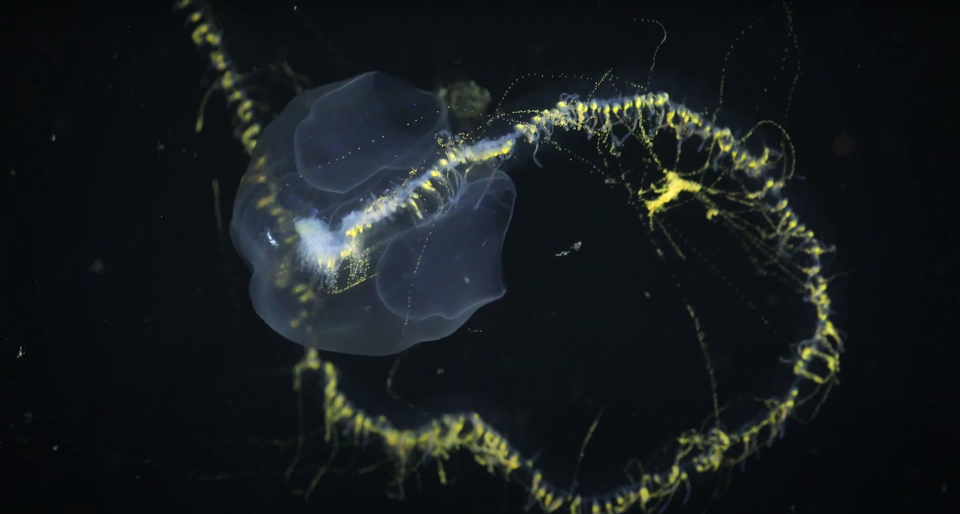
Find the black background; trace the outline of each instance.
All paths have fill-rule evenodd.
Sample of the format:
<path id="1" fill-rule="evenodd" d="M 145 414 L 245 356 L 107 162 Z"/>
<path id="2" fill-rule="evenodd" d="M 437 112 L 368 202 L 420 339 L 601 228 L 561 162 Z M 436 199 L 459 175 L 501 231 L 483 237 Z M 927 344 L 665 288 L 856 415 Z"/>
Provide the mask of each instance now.
<path id="1" fill-rule="evenodd" d="M 263 327 L 247 304 L 244 265 L 215 231 L 210 180 L 220 180 L 226 214 L 245 162 L 220 96 L 210 99 L 204 133 L 192 129 L 203 90 L 212 75 L 183 27 L 184 15 L 159 4 L 56 4 L 6 18 L 5 24 L 4 260 L 9 294 L 4 303 L 3 352 L 2 503 L 17 512 L 82 508 L 108 512 L 384 510 L 515 512 L 523 507 L 523 491 L 477 469 L 465 456 L 454 460 L 458 483 L 441 488 L 431 467 L 407 483 L 407 501 L 386 498 L 387 472 L 357 476 L 356 469 L 379 459 L 339 462 L 347 472 L 326 477 L 308 504 L 281 477 L 291 452 L 270 442 L 296 435 L 295 403 L 286 372 L 301 352 Z M 838 321 L 850 336 L 839 387 L 810 426 L 792 425 L 786 439 L 745 468 L 722 499 L 670 510 L 773 512 L 933 511 L 956 497 L 955 455 L 957 387 L 951 377 L 957 358 L 953 320 L 957 313 L 953 156 L 956 57 L 937 12 L 881 10 L 852 2 L 795 7 L 802 68 L 788 123 L 804 177 L 800 215 L 840 249 L 834 268 L 848 273 L 836 281 Z M 213 11 L 241 71 L 285 60 L 319 86 L 370 69 L 388 70 L 425 88 L 465 75 L 500 95 L 512 79 L 534 70 L 597 72 L 616 65 L 645 70 L 659 32 L 633 17 L 659 18 L 671 36 L 658 57 L 658 82 L 698 108 L 714 105 L 725 51 L 743 28 L 754 22 L 775 34 L 783 34 L 782 9 L 763 5 L 534 4 L 411 6 L 292 5 L 284 2 L 213 4 Z M 567 471 L 562 461 L 576 448 L 598 407 L 617 395 L 600 389 L 595 403 L 565 381 L 563 364 L 545 356 L 542 368 L 515 370 L 530 387 L 485 390 L 426 395 L 417 392 L 435 387 L 410 364 L 408 393 L 433 410 L 474 409 L 491 418 L 528 456 L 543 448 L 543 465 Z M 596 349 L 576 358 L 598 372 L 632 340 L 606 325 L 590 325 L 586 310 L 563 323 L 564 299 L 553 295 L 556 306 L 528 299 L 527 311 L 481 311 L 474 322 L 485 330 L 445 344 L 479 348 L 484 332 L 522 353 L 530 339 L 557 345 L 596 339 Z M 514 298 L 551 299 L 549 283 L 569 281 L 573 297 L 596 295 L 589 270 L 558 269 L 519 258 L 536 250 L 551 255 L 572 243 L 564 230 L 547 228 L 508 237 L 504 261 Z M 744 38 L 729 69 L 729 106 L 748 106 L 776 72 L 763 38 Z M 536 207 L 557 197 L 576 197 L 584 183 L 518 177 L 517 227 L 543 227 L 554 211 Z M 359 403 L 375 411 L 390 360 L 339 357 L 345 386 Z M 622 483 L 623 443 L 615 434 L 596 438 L 583 482 L 601 491 Z M 486 357 L 463 357 L 482 384 L 511 369 Z M 267 72 L 260 98 L 281 106 L 290 94 Z M 602 290 L 604 299 L 628 310 L 627 290 Z M 842 133 L 856 138 L 856 152 L 843 156 L 834 143 Z M 682 428 L 698 423 L 664 391 Z M 565 417 L 540 405 L 567 403 L 588 406 Z M 318 444 L 311 454 L 315 467 L 326 455 Z M 770 98 L 764 116 L 784 103 Z M 89 271 L 97 259 L 105 264 L 101 274 Z M 740 121 L 749 124 L 755 114 L 745 109 Z M 309 465 L 295 486 L 309 482 Z M 712 488 L 697 484 L 699 500 Z"/>

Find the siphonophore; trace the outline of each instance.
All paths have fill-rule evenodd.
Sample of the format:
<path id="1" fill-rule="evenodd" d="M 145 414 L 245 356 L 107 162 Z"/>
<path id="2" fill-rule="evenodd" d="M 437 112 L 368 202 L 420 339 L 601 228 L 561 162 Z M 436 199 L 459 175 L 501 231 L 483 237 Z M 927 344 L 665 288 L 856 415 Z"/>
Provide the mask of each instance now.
<path id="1" fill-rule="evenodd" d="M 222 47 L 220 33 L 205 7 L 183 0 L 180 7 L 190 9 L 194 44 L 206 48 L 238 123 L 236 132 L 252 158 L 238 193 L 232 228 L 235 245 L 254 270 L 250 292 L 259 315 L 277 332 L 307 348 L 303 359 L 293 368 L 296 391 L 311 387 L 321 395 L 325 442 L 380 448 L 392 461 L 396 488 L 430 462 L 442 483 L 449 481 L 444 464 L 459 452 L 486 469 L 521 483 L 528 495 L 528 506 L 547 512 L 620 513 L 635 507 L 652 512 L 687 494 L 696 477 L 709 476 L 738 465 L 780 437 L 804 405 L 818 405 L 837 382 L 844 341 L 834 319 L 825 259 L 834 250 L 801 221 L 785 191 L 797 166 L 792 140 L 778 124 L 764 120 L 751 128 L 727 127 L 669 95 L 608 74 L 586 81 L 569 80 L 553 83 L 563 94 L 537 93 L 490 117 L 481 128 L 468 134 L 451 134 L 446 110 L 435 96 L 387 74 L 368 73 L 301 94 L 268 126 L 251 115 L 249 95 Z M 626 192 L 626 203 L 638 213 L 660 261 L 707 261 L 706 273 L 676 280 L 684 325 L 678 328 L 702 350 L 712 398 L 701 427 L 683 429 L 662 446 L 657 462 L 620 483 L 590 492 L 560 483 L 489 421 L 466 405 L 461 412 L 433 413 L 425 424 L 404 426 L 355 402 L 336 364 L 317 349 L 373 355 L 395 353 L 418 342 L 439 339 L 459 328 L 475 311 L 505 294 L 499 265 L 502 241 L 512 218 L 514 199 L 524 201 L 504 169 L 519 175 L 527 162 L 551 168 L 550 155 L 560 156 L 600 175 L 601 183 Z M 711 318 L 725 301 L 712 294 L 699 295 L 699 281 L 713 280 L 742 299 L 748 295 L 726 272 L 736 269 L 745 279 L 785 284 L 789 297 L 751 291 L 744 305 L 755 309 L 754 297 L 785 308 L 790 318 L 803 318 L 803 327 L 793 327 L 769 365 L 786 375 L 768 391 L 741 401 L 721 401 L 717 386 L 765 375 L 766 368 L 737 373 L 723 371 L 731 363 L 711 359 L 709 343 L 723 327 L 731 331 L 729 354 L 758 353 L 737 313 Z M 536 403 L 556 385 L 522 384 L 514 393 Z M 622 357 L 599 340 L 588 356 L 615 364 Z M 644 419 L 657 420 L 688 404 L 669 403 L 667 408 L 644 412 Z M 662 304 L 652 300 L 634 316 L 652 322 Z M 653 328 L 644 325 L 630 335 L 640 347 L 654 337 Z M 670 361 L 658 362 L 660 377 L 675 377 Z M 657 384 L 655 399 L 675 391 Z M 597 153 L 595 161 L 581 157 L 587 150 Z M 782 320 L 760 319 L 765 328 Z M 661 341 L 655 359 L 669 346 Z M 773 138 L 757 135 L 772 127 Z"/>

